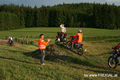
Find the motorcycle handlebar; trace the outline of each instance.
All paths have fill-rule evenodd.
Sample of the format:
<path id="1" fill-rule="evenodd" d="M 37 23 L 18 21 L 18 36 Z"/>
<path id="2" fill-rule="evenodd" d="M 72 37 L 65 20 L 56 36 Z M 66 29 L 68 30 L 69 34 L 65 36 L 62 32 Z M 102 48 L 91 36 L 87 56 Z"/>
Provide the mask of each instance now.
<path id="1" fill-rule="evenodd" d="M 115 47 L 112 47 L 112 49 L 115 49 Z"/>

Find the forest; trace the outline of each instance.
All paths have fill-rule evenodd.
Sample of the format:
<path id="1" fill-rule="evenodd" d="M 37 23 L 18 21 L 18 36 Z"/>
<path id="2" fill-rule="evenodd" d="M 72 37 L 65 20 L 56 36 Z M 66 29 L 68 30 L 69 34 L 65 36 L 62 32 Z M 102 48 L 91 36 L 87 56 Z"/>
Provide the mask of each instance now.
<path id="1" fill-rule="evenodd" d="M 8 5 L 0 5 L 0 30 L 6 30 L 22 28 L 29 27 L 57 27 L 61 24 L 65 24 L 66 27 L 72 27 L 89 28 L 93 28 L 110 29 L 119 29 L 120 27 L 120 6 L 117 6 L 113 4 L 111 5 L 106 4 L 108 3 L 103 4 L 91 3 L 81 3 L 77 4 L 61 4 L 53 6 L 43 6 L 39 8 L 36 6 L 33 8 L 29 6 L 20 5 L 22 6 L 20 6 L 12 4 Z"/>

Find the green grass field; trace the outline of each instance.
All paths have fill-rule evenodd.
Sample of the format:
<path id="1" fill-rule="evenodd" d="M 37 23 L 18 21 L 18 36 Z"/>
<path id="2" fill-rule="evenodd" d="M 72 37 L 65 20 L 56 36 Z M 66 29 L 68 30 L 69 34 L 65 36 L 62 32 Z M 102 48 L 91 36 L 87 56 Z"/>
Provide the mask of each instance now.
<path id="1" fill-rule="evenodd" d="M 119 43 L 120 37 L 120 30 L 111 30 L 99 29 L 87 28 L 83 28 L 84 38 L 84 48 L 88 50 L 87 51 L 83 56 L 79 56 L 68 50 L 63 47 L 59 46 L 58 47 L 62 55 L 58 55 L 56 59 L 52 56 L 51 55 L 52 60 L 47 60 L 45 61 L 46 65 L 45 66 L 41 66 L 40 63 L 40 59 L 33 58 L 32 56 L 28 56 L 29 54 L 39 48 L 37 46 L 37 41 L 35 41 L 35 45 L 24 45 L 17 43 L 16 42 L 16 46 L 10 47 L 7 45 L 0 44 L 0 80 L 119 80 L 120 78 L 120 74 L 119 76 L 120 71 L 120 67 L 119 66 L 115 69 L 110 69 L 107 64 L 107 60 L 110 55 L 109 54 L 112 50 L 111 48 Z M 58 28 L 50 28 L 44 27 L 46 28 L 28 28 L 15 30 L 5 31 L 0 31 L 0 39 L 4 39 L 6 35 L 7 36 L 12 36 L 18 38 L 26 38 L 26 35 L 28 39 L 33 40 L 37 40 L 39 36 L 41 33 L 45 34 L 45 39 L 50 38 L 53 40 L 49 43 L 52 44 L 53 44 L 55 40 L 56 36 L 56 33 L 61 30 Z M 84 77 L 84 74 L 103 74 L 101 73 L 108 74 L 118 74 L 118 77 Z M 73 35 L 77 33 L 78 28 L 68 28 L 67 31 L 68 35 L 67 36 Z"/>

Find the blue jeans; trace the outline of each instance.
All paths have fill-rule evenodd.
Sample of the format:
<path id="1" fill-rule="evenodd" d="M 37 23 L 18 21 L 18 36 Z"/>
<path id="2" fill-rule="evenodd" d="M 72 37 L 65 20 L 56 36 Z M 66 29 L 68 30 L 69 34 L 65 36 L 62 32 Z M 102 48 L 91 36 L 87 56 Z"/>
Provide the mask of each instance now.
<path id="1" fill-rule="evenodd" d="M 81 46 L 81 44 L 79 43 L 75 43 L 74 46 L 74 48 L 80 48 Z"/>
<path id="2" fill-rule="evenodd" d="M 42 65 L 44 62 L 45 54 L 45 50 L 40 50 L 41 55 L 41 59 L 40 60 Z"/>

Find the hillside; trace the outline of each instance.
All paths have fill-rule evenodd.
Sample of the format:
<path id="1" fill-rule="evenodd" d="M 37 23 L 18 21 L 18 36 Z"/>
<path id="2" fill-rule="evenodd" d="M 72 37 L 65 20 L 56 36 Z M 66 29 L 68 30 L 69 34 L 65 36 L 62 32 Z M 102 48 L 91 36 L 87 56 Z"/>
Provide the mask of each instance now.
<path id="1" fill-rule="evenodd" d="M 24 38 L 29 35 L 29 39 L 34 40 L 35 40 L 34 45 L 29 45 L 17 43 L 15 42 L 14 46 L 12 47 L 11 47 L 7 45 L 7 41 L 5 40 L 0 40 L 0 79 L 3 80 L 82 80 L 108 80 L 118 80 L 119 78 L 120 69 L 119 65 L 116 69 L 110 69 L 107 64 L 107 60 L 110 55 L 109 54 L 110 51 L 112 51 L 111 47 L 114 46 L 119 43 L 120 38 L 119 38 L 119 30 L 109 30 L 99 29 L 83 28 L 84 34 L 84 48 L 87 49 L 87 52 L 82 56 L 75 54 L 69 50 L 64 48 L 63 46 L 55 45 L 54 43 L 56 32 L 60 30 L 57 28 L 24 28 L 26 29 L 22 29 L 7 31 L 1 31 L 0 34 L 1 35 L 0 38 L 3 39 L 4 39 L 4 36 L 11 36 L 15 37 Z M 32 55 L 34 55 L 34 51 L 38 49 L 37 45 L 37 41 L 38 37 L 40 33 L 44 33 L 46 37 L 44 38 L 52 38 L 52 42 L 49 44 L 54 44 L 55 47 L 53 48 L 55 49 L 54 54 L 48 54 L 46 57 L 46 62 L 45 60 L 46 65 L 45 66 L 41 66 L 40 63 L 40 59 L 37 58 Z M 118 77 L 114 78 L 108 77 L 97 77 L 93 78 L 89 77 L 90 78 L 84 77 L 84 74 L 103 74 L 101 73 L 108 74 L 118 74 Z M 77 28 L 69 28 L 67 29 L 68 33 L 68 36 L 76 33 Z M 118 34 L 114 34 L 117 33 L 118 33 Z"/>

